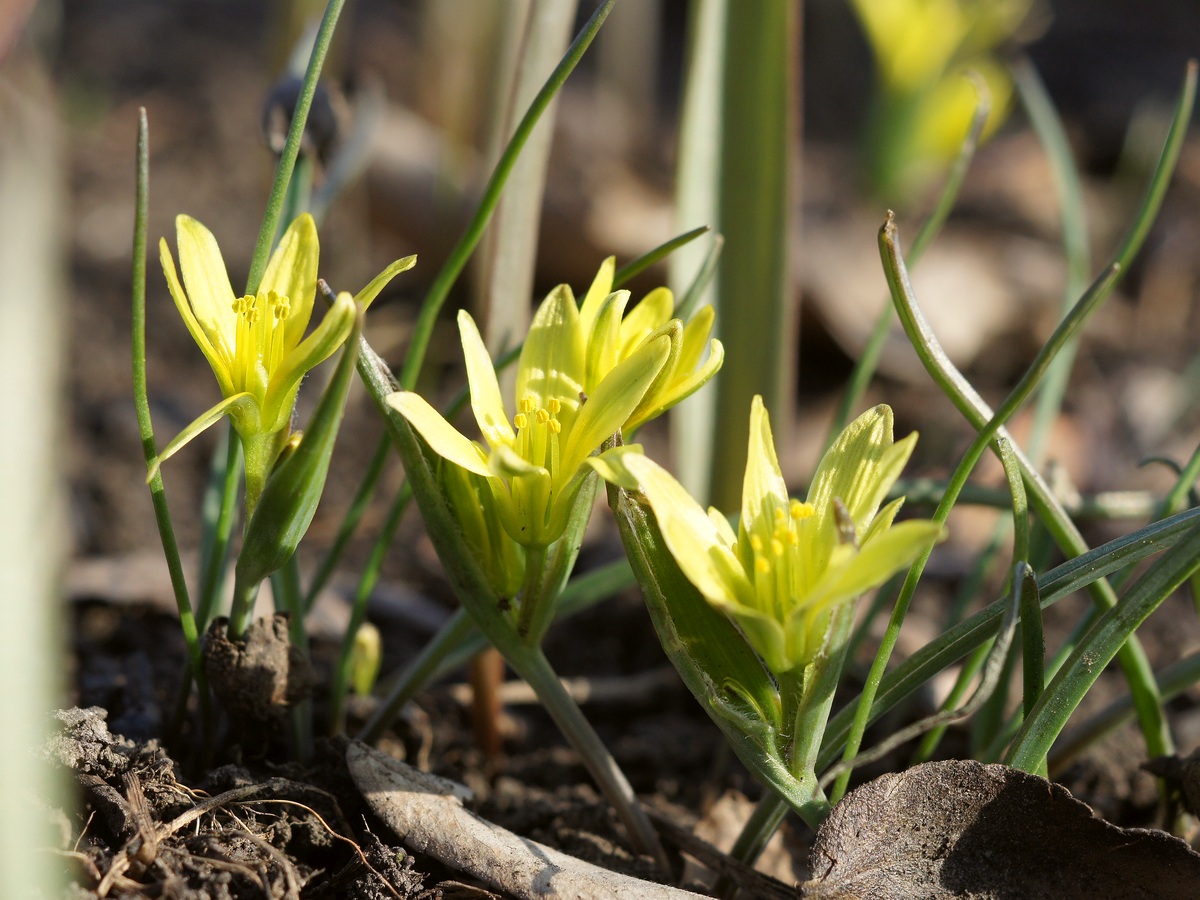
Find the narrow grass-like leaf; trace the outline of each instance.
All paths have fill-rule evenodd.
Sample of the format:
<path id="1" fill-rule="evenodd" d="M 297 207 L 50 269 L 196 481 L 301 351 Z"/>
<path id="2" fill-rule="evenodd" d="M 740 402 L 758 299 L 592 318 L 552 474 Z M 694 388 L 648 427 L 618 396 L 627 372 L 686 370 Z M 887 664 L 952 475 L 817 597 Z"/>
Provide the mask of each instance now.
<path id="1" fill-rule="evenodd" d="M 1065 129 L 1039 76 L 1029 60 L 1022 58 L 1012 68 L 1014 82 L 1026 112 L 1050 163 L 1057 190 L 1062 228 L 1062 240 L 1067 272 L 1062 301 L 1064 316 L 1086 284 L 1091 267 L 1086 213 L 1079 173 L 1074 161 Z M 1028 456 L 1040 466 L 1050 426 L 1058 414 L 1071 372 L 1078 343 L 1077 339 L 1068 343 L 1053 364 L 1039 393 L 1028 448 Z"/>
<path id="2" fill-rule="evenodd" d="M 538 120 L 594 39 L 616 0 L 606 0 L 596 10 L 572 43 L 565 55 L 524 115 L 496 165 L 481 197 L 479 205 L 466 230 L 430 286 L 418 317 L 399 380 L 402 389 L 411 390 L 415 387 L 438 315 L 453 286 L 476 247 L 498 203 L 508 177 Z"/>
<path id="3" fill-rule="evenodd" d="M 482 295 L 479 319 L 488 348 L 492 353 L 508 348 L 530 329 L 530 300 L 534 292 L 534 271 L 547 169 L 554 132 L 555 108 L 551 102 L 528 138 L 506 181 L 507 189 L 496 209 L 480 254 Z M 489 140 L 489 146 L 501 147 L 517 123 L 514 118 L 524 111 L 566 49 L 579 0 L 529 0 L 517 14 L 523 21 L 516 63 L 501 106 L 505 113 L 493 117 L 492 126 L 498 133 Z M 506 37 L 503 28 L 494 34 L 497 45 Z"/>
<path id="4" fill-rule="evenodd" d="M 1006 762 L 1030 772 L 1042 765 L 1052 745 L 1083 698 L 1107 665 L 1149 615 L 1200 566 L 1200 527 L 1194 527 L 1129 589 L 1121 602 L 1105 612 L 1083 639 L 1063 668 L 1050 683 L 1013 741 Z"/>
<path id="5" fill-rule="evenodd" d="M 200 597 L 197 607 L 197 626 L 200 632 L 204 632 L 212 618 L 228 566 L 228 551 L 236 518 L 238 493 L 241 483 L 241 446 L 228 420 L 221 424 L 221 436 L 212 461 L 209 478 L 202 503 L 202 539 Z"/>
<path id="6" fill-rule="evenodd" d="M 616 290 L 645 270 L 659 262 L 690 243 L 698 237 L 710 231 L 710 226 L 703 225 L 680 234 L 619 268 L 614 272 L 612 289 Z"/>
<path id="7" fill-rule="evenodd" d="M 994 414 L 945 354 L 917 305 L 894 233 L 894 225 L 889 221 L 881 231 L 880 244 L 889 285 L 907 334 L 923 365 L 972 426 L 980 431 L 973 448 L 984 438 L 997 434 L 1009 437 L 1002 424 L 1031 391 L 1055 353 L 1112 288 L 1122 269 L 1114 262 L 1077 303 L 1070 315 L 1063 321 L 998 412 Z M 1135 637 L 1120 652 L 1122 664 L 1138 701 L 1140 721 L 1149 750 L 1156 755 L 1166 754 L 1172 745 L 1153 682 L 1148 661 Z M 1086 542 L 1040 474 L 1013 444 L 1036 513 L 1067 557 L 1087 552 Z M 1088 588 L 1097 608 L 1106 609 L 1115 604 L 1117 598 L 1108 582 L 1100 579 Z M 1157 172 L 1152 185 L 1162 178 Z"/>
<path id="8" fill-rule="evenodd" d="M 281 152 L 248 273 L 246 293 L 252 295 L 256 293 L 266 269 L 269 254 L 279 223 L 281 210 L 288 192 L 309 112 L 326 55 L 345 0 L 329 0 L 317 33 L 299 94 L 297 98 L 284 148 Z"/>
<path id="9" fill-rule="evenodd" d="M 1200 521 L 1200 508 L 1168 518 L 1086 552 L 1049 571 L 1038 580 L 1041 605 L 1044 609 L 1096 580 L 1173 546 Z M 908 658 L 882 679 L 872 705 L 868 723 L 875 721 L 911 696 L 938 673 L 996 636 L 1006 602 L 997 601 L 945 632 Z M 849 733 L 858 703 L 856 699 L 833 717 L 827 729 L 820 759 L 820 767 L 828 766 L 841 751 Z"/>
<path id="10" fill-rule="evenodd" d="M 149 407 L 146 376 L 145 314 L 146 310 L 146 236 L 148 216 L 149 167 L 148 158 L 148 125 L 145 108 L 140 108 L 137 134 L 135 219 L 133 240 L 132 303 L 132 353 L 134 402 L 147 470 L 152 471 L 158 456 Z M 166 496 L 161 472 L 156 472 L 149 484 L 156 522 L 164 552 L 192 672 L 203 698 L 208 697 L 196 620 L 190 601 Z"/>
<path id="11" fill-rule="evenodd" d="M 1067 730 L 1056 740 L 1048 758 L 1048 767 L 1051 775 L 1061 771 L 1081 752 L 1115 731 L 1135 718 L 1135 708 L 1130 694 L 1125 694 L 1079 725 Z M 1163 701 L 1168 702 L 1200 682 L 1200 650 L 1186 656 L 1156 673 L 1156 678 Z"/>

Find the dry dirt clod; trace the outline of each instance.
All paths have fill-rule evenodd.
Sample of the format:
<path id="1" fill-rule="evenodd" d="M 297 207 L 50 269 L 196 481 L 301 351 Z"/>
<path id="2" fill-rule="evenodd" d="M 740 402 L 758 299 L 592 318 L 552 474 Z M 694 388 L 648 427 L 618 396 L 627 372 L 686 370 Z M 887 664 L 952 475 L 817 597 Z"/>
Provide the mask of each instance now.
<path id="1" fill-rule="evenodd" d="M 902 897 L 1080 898 L 1109 897 L 1190 900 L 1200 895 L 1200 855 L 1169 833 L 1145 829 L 1119 828 L 1095 816 L 1092 810 L 1060 786 L 1012 767 L 953 760 L 918 765 L 906 771 L 882 776 L 846 795 L 821 827 L 812 854 L 813 880 L 804 885 L 805 898 Z"/>
<path id="2" fill-rule="evenodd" d="M 204 662 L 210 685 L 243 738 L 269 735 L 288 708 L 310 695 L 315 678 L 306 655 L 289 641 L 287 614 L 278 613 L 270 618 L 257 620 L 250 625 L 243 640 L 235 642 L 228 637 L 226 618 L 217 619 L 210 627 L 205 639 Z"/>

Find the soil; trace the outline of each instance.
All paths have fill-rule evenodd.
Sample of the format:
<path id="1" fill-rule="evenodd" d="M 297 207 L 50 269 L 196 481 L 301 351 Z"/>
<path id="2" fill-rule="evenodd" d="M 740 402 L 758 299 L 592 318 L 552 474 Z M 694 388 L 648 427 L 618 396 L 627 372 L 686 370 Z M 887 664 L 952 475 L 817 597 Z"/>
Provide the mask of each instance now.
<path id="1" fill-rule="evenodd" d="M 136 108 L 147 106 L 151 131 L 151 236 L 172 235 L 174 215 L 189 212 L 217 233 L 235 284 L 246 270 L 273 163 L 259 133 L 260 106 L 284 57 L 263 4 L 113 0 L 102 5 L 65 0 L 60 21 L 47 23 L 50 65 L 61 99 L 72 211 L 66 249 L 72 277 L 69 470 L 74 560 L 69 573 L 70 685 L 48 754 L 72 772 L 81 806 L 61 816 L 70 897 L 242 898 L 498 898 L 468 875 L 412 851 L 372 812 L 346 770 L 344 737 L 319 739 L 310 763 L 290 762 L 284 705 L 313 687 L 315 733 L 327 734 L 329 668 L 354 583 L 335 581 L 312 620 L 312 670 L 269 681 L 239 716 L 219 706 L 205 741 L 202 711 L 186 687 L 186 652 L 161 562 L 130 396 L 128 271 Z M 727 819 L 762 793 L 671 670 L 634 591 L 554 627 L 546 651 L 559 674 L 605 685 L 584 710 L 659 824 L 673 862 L 701 858 L 747 885 L 746 896 L 787 896 L 806 877 L 812 835 L 793 817 L 785 823 L 767 878 L 741 871 L 710 842 L 727 848 L 738 828 Z M 1163 467 L 1137 468 L 1146 455 L 1186 459 L 1200 440 L 1195 388 L 1178 376 L 1196 355 L 1200 147 L 1193 138 L 1147 251 L 1089 335 L 1050 452 L 1080 491 L 1164 490 L 1173 480 Z M 518 834 L 639 878 L 658 878 L 650 861 L 631 853 L 619 824 L 544 712 L 517 701 L 505 707 L 502 753 L 481 751 L 458 673 L 421 693 L 380 744 L 391 754 L 470 787 L 478 814 Z M 1054 203 L 1034 141 L 1019 123 L 984 149 L 946 233 L 972 260 L 1002 259 L 1012 275 L 1012 308 L 961 363 L 985 397 L 1002 397 L 1053 326 L 1060 278 Z M 461 225 L 461 204 L 396 193 L 394 174 L 376 167 L 340 201 L 322 235 L 322 272 L 336 286 L 362 283 L 393 258 L 417 251 L 422 262 L 372 307 L 369 338 L 387 359 L 398 362 L 420 297 Z M 417 5 L 361 1 L 353 5 L 331 65 L 351 90 L 379 84 L 393 106 L 430 112 Z M 780 452 L 786 474 L 799 485 L 809 471 L 856 347 L 821 279 L 806 274 L 794 445 Z M 410 658 L 450 612 L 451 598 L 417 520 L 404 522 L 369 610 L 385 641 L 384 679 Z M 572 178 L 597 160 L 572 131 L 596 109 L 585 71 L 564 104 L 560 156 L 550 187 L 539 291 L 564 278 L 581 285 L 612 247 L 581 226 L 581 192 L 604 186 Z M 840 273 L 875 267 L 871 232 L 883 217 L 852 202 L 854 179 L 840 93 L 823 99 L 808 80 L 815 140 L 805 153 L 807 234 L 864 234 L 868 255 L 824 260 Z M 216 400 L 211 375 L 152 273 L 148 365 L 156 430 L 170 436 Z M 1124 827 L 1160 825 L 1157 792 L 1136 732 L 1126 728 L 1057 779 L 1109 820 Z M 902 361 L 887 367 L 871 398 L 896 407 L 898 433 L 922 428 L 911 474 L 944 478 L 968 435 L 950 404 Z M 1132 203 L 1125 170 L 1113 166 L 1112 109 L 1090 98 L 1064 110 L 1084 159 L 1095 243 L 1105 249 L 1118 239 Z M 901 655 L 933 636 L 996 517 L 984 511 L 955 518 L 906 625 Z M 330 542 L 381 431 L 368 401 L 352 398 L 325 500 L 306 541 L 301 567 L 308 574 Z M 198 507 L 214 439 L 207 434 L 173 461 L 167 479 L 181 545 L 199 545 Z M 1200 625 L 1188 597 L 1168 600 L 1140 632 L 1155 668 L 1200 646 Z M 1185 30 L 1160 3 L 1138 14 L 1148 34 L 1160 24 L 1168 36 L 1151 66 L 1152 46 L 1130 63 L 1141 96 L 1172 97 L 1182 68 L 1165 71 Z M 662 209 L 670 190 L 669 121 L 618 160 L 619 173 Z M 1059 23 L 1033 49 L 1062 82 L 1067 63 L 1054 47 L 1077 47 L 1083 29 L 1071 3 L 1062 3 Z M 401 474 L 394 465 L 345 560 L 350 573 L 366 559 Z M 1200 744 L 1200 695 L 1193 689 L 1172 702 L 1169 715 L 1183 756 Z M 580 570 L 614 559 L 620 547 L 599 511 Z M 1061 641 L 1084 608 L 1081 600 L 1061 603 L 1046 615 L 1047 642 Z M 668 63 L 682 41 L 682 4 L 665 3 L 663 39 Z M 453 369 L 458 351 L 448 330 L 429 355 L 434 374 Z M 1126 519 L 1086 526 L 1093 545 L 1141 525 Z M 1093 711 L 1122 691 L 1121 679 L 1105 676 L 1083 712 Z M 939 752 L 950 757 L 968 754 L 967 732 L 953 729 Z M 865 779 L 908 765 L 904 751 L 859 774 Z M 350 707 L 350 734 L 371 710 L 366 700 Z M 704 891 L 694 863 L 682 873 L 684 887 Z M 932 692 L 904 713 L 911 719 L 932 709 Z M 1058 97 L 1069 104 L 1078 83 L 1061 83 Z M 1001 587 L 994 577 L 979 594 L 990 601 Z M 660 94 L 669 99 L 678 86 L 664 74 Z M 262 633 L 278 637 L 287 630 L 265 619 Z M 861 61 L 862 48 L 850 40 L 845 59 Z M 646 441 L 666 443 L 666 432 L 647 429 Z"/>

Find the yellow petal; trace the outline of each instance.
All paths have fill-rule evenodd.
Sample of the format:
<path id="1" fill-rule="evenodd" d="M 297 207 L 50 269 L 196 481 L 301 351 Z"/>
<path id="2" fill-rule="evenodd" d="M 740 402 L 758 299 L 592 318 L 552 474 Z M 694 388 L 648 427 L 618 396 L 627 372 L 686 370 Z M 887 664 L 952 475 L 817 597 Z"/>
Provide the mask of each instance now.
<path id="1" fill-rule="evenodd" d="M 160 239 L 160 259 L 172 298 L 189 332 L 210 363 L 223 395 L 228 397 L 234 393 L 230 372 L 230 359 L 222 335 L 218 333 L 214 335 L 220 342 L 214 345 L 208 333 L 198 320 L 180 283 L 174 262 L 165 239 Z"/>
<path id="2" fill-rule="evenodd" d="M 232 359 L 235 342 L 236 320 L 232 307 L 235 298 L 217 242 L 209 230 L 199 222 L 186 215 L 179 215 L 176 220 L 176 232 L 182 278 L 188 300 L 196 319 L 214 348 L 226 359 Z"/>
<path id="3" fill-rule="evenodd" d="M 352 328 L 358 311 L 353 299 L 347 292 L 339 294 L 334 304 L 326 313 L 317 329 L 297 346 L 293 348 L 270 376 L 264 403 L 264 423 L 268 431 L 281 427 L 291 415 L 295 393 L 304 375 L 335 352 L 342 345 Z"/>
<path id="4" fill-rule="evenodd" d="M 466 366 L 472 407 L 476 420 L 485 440 L 493 450 L 500 446 L 511 446 L 515 439 L 515 433 L 508 420 L 493 364 L 473 319 L 464 309 L 458 313 L 458 322 Z"/>
<path id="5" fill-rule="evenodd" d="M 536 312 L 520 355 L 516 384 L 516 395 L 518 404 L 528 397 L 533 400 L 535 407 L 545 407 L 550 398 L 556 399 L 562 406 L 556 415 L 565 433 L 571 430 L 580 401 L 579 396 L 584 389 L 586 362 L 584 336 L 577 307 L 568 285 L 559 285 L 547 296 Z"/>
<path id="6" fill-rule="evenodd" d="M 768 537 L 774 527 L 774 511 L 779 508 L 786 509 L 789 501 L 786 484 L 781 473 L 775 449 L 767 411 L 760 395 L 755 395 L 752 402 L 747 458 L 742 494 L 741 529 L 746 533 L 766 528 Z"/>
<path id="7" fill-rule="evenodd" d="M 479 446 L 461 434 L 418 394 L 410 392 L 398 392 L 387 395 L 386 402 L 404 416 L 413 427 L 438 455 L 477 474 L 490 478 L 494 477 L 488 466 L 488 459 Z"/>
<path id="8" fill-rule="evenodd" d="M 621 429 L 661 369 L 669 352 L 669 339 L 660 337 L 646 344 L 607 375 L 581 408 L 578 417 L 570 431 L 560 461 L 562 478 L 569 479 L 585 458 L 590 455 L 613 434 Z"/>
<path id="9" fill-rule="evenodd" d="M 579 310 L 581 324 L 585 333 L 591 333 L 596 316 L 603 302 L 612 292 L 612 285 L 615 272 L 615 257 L 611 256 L 603 261 L 589 289 Z"/>
<path id="10" fill-rule="evenodd" d="M 315 222 L 310 214 L 304 212 L 291 223 L 271 256 L 259 288 L 263 292 L 274 291 L 290 300 L 290 313 L 285 323 L 285 346 L 294 347 L 301 341 L 312 313 L 319 260 L 319 245 Z"/>
<path id="11" fill-rule="evenodd" d="M 687 492 L 666 470 L 644 456 L 632 454 L 623 459 L 623 464 L 638 481 L 654 512 L 665 542 L 684 574 L 709 602 L 724 609 L 753 606 L 753 588 L 740 563 L 726 542 L 726 536 Z"/>
<path id="12" fill-rule="evenodd" d="M 651 333 L 669 321 L 674 307 L 673 295 L 669 289 L 661 287 L 652 291 L 639 301 L 624 318 L 621 328 L 621 355 L 627 355 Z"/>
<path id="13" fill-rule="evenodd" d="M 256 404 L 251 394 L 241 393 L 225 398 L 188 425 L 164 447 L 148 470 L 147 483 L 151 481 L 158 472 L 162 464 L 174 455 L 192 440 L 227 414 L 232 416 L 240 411 L 246 416 L 254 416 Z"/>

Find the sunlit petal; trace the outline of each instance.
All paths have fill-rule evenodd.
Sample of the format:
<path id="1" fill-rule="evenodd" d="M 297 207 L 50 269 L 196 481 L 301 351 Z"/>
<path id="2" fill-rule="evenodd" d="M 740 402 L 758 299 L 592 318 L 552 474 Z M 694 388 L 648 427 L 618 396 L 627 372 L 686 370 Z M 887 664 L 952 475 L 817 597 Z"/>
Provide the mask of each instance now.
<path id="1" fill-rule="evenodd" d="M 493 364 L 474 321 L 466 311 L 459 311 L 458 322 L 470 389 L 472 408 L 478 425 L 487 443 L 493 448 L 511 445 L 515 439 L 515 434 L 507 417 Z"/>
<path id="2" fill-rule="evenodd" d="M 297 345 L 306 330 L 313 309 L 319 260 L 319 245 L 315 222 L 310 214 L 302 213 L 288 227 L 270 258 L 259 289 L 262 293 L 273 291 L 290 300 L 290 312 L 285 322 L 285 343 L 289 348 Z"/>
<path id="3" fill-rule="evenodd" d="M 419 395 L 411 392 L 397 392 L 387 396 L 386 402 L 406 419 L 438 455 L 477 474 L 492 477 L 488 464 L 488 458 L 478 445 L 461 434 Z"/>
<path id="4" fill-rule="evenodd" d="M 227 359 L 232 358 L 236 321 L 231 308 L 235 298 L 217 242 L 209 230 L 199 222 L 186 215 L 176 217 L 176 233 L 182 279 L 192 311 L 213 347 Z"/>

